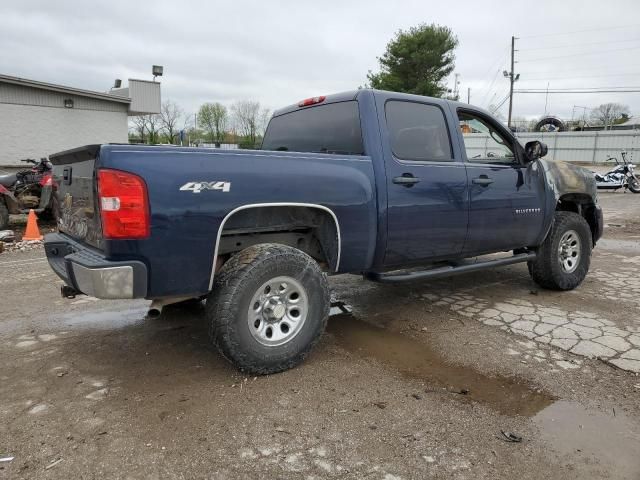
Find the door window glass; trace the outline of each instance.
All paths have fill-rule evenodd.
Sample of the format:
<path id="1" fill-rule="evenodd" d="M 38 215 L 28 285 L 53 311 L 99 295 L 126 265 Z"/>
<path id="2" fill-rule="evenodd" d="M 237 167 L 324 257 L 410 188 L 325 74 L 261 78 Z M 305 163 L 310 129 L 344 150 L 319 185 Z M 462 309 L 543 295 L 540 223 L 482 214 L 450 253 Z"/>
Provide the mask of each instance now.
<path id="1" fill-rule="evenodd" d="M 452 156 L 450 139 L 444 115 L 440 107 L 420 103 L 401 101 L 390 101 L 386 103 L 385 110 L 387 125 L 389 131 L 391 146 L 393 153 L 398 159 L 417 161 L 452 161 Z"/>
<path id="2" fill-rule="evenodd" d="M 468 161 L 476 163 L 503 164 L 515 164 L 517 161 L 511 144 L 511 140 L 502 135 L 497 129 L 488 122 L 476 115 L 466 112 L 458 112 L 458 116 Z"/>

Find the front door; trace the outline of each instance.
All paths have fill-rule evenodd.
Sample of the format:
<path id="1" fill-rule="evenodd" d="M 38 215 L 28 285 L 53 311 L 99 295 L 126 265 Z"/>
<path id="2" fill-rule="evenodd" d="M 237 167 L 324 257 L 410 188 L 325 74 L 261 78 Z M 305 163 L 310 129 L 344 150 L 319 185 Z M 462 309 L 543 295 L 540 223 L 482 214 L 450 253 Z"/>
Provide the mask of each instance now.
<path id="1" fill-rule="evenodd" d="M 522 149 L 516 144 L 516 140 L 499 124 L 481 112 L 458 108 L 457 113 L 466 155 L 470 203 L 469 230 L 464 249 L 464 256 L 508 250 L 534 245 L 543 226 L 544 210 L 544 173 L 537 162 L 525 164 Z"/>
<path id="2" fill-rule="evenodd" d="M 467 231 L 468 211 L 467 174 L 459 150 L 453 143 L 448 126 L 453 119 L 445 104 L 395 100 L 391 97 L 379 102 L 378 109 L 385 112 L 381 118 L 384 148 L 387 189 L 387 245 L 384 263 L 389 267 L 459 256 L 462 251 Z"/>

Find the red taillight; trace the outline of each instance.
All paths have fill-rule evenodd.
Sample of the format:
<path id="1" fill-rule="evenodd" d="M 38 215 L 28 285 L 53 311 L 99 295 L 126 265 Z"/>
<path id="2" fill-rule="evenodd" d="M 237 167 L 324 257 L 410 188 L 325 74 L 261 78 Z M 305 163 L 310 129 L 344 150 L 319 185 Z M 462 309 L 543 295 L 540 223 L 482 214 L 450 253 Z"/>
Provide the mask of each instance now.
<path id="1" fill-rule="evenodd" d="M 47 186 L 51 186 L 52 184 L 52 174 L 47 174 L 43 176 L 39 183 L 42 187 Z"/>
<path id="2" fill-rule="evenodd" d="M 115 170 L 103 169 L 98 171 L 98 193 L 101 214 L 103 234 L 104 238 L 119 239 L 130 239 L 145 238 L 150 235 L 150 220 L 148 200 L 146 185 L 143 179 L 131 173 Z"/>
<path id="3" fill-rule="evenodd" d="M 308 98 L 299 102 L 298 105 L 299 107 L 303 107 L 321 103 L 326 99 L 326 96 L 316 96 L 318 97 L 314 97 Z"/>

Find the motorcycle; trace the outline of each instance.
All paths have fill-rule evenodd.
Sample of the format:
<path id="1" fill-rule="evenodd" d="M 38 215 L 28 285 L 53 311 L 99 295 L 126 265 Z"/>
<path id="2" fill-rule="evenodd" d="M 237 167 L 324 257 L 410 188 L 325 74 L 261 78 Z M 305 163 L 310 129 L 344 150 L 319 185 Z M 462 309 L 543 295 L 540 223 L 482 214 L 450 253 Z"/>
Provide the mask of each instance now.
<path id="1" fill-rule="evenodd" d="M 31 208 L 37 213 L 46 217 L 54 215 L 54 202 L 52 192 L 53 183 L 52 172 L 52 165 L 47 158 L 43 158 L 39 161 L 32 159 L 24 159 L 20 161 L 33 164 L 32 168 L 12 174 L 0 176 L 0 230 L 6 229 L 9 222 L 9 214 L 15 214 L 28 213 Z"/>
<path id="2" fill-rule="evenodd" d="M 621 188 L 628 189 L 634 193 L 640 193 L 640 181 L 634 172 L 635 166 L 627 161 L 626 152 L 621 152 L 622 162 L 619 162 L 616 157 L 609 157 L 606 161 L 615 161 L 616 167 L 604 174 L 594 173 L 598 190 L 599 189 L 617 190 Z"/>

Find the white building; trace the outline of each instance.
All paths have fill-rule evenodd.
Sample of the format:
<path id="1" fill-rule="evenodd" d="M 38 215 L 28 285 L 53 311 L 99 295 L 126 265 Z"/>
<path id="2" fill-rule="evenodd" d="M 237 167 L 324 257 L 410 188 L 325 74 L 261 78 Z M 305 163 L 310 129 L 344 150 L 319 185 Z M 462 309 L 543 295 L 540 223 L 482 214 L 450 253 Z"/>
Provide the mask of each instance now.
<path id="1" fill-rule="evenodd" d="M 91 91 L 9 76 L 0 74 L 0 167 L 25 167 L 19 160 L 27 157 L 37 159 L 61 151 L 88 144 L 107 143 L 128 143 L 128 116 L 156 113 L 160 113 L 160 83 L 142 80 L 129 79 L 127 88 L 113 89 L 107 93 Z"/>

